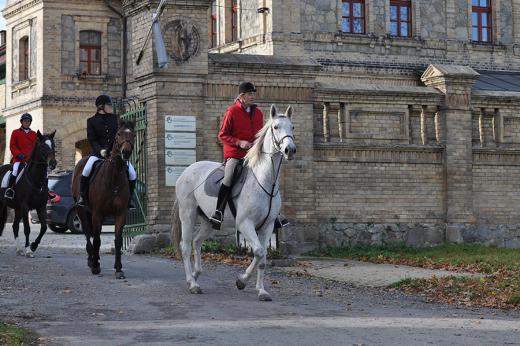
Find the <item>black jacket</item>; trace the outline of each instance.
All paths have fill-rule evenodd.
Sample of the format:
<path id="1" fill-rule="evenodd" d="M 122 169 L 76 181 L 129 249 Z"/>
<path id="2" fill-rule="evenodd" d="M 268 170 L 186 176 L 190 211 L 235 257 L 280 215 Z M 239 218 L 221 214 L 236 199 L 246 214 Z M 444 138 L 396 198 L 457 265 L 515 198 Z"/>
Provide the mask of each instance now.
<path id="1" fill-rule="evenodd" d="M 105 148 L 110 153 L 111 150 L 114 143 L 118 127 L 118 117 L 114 114 L 107 115 L 97 113 L 87 120 L 87 137 L 92 149 L 92 154 L 98 157 L 102 158 L 100 151 Z"/>

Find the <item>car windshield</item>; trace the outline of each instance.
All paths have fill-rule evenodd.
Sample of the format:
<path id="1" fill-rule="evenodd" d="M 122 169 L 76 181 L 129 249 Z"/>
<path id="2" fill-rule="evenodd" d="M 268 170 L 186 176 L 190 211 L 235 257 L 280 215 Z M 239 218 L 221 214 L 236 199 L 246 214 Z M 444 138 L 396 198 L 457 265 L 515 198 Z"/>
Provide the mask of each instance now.
<path id="1" fill-rule="evenodd" d="M 61 176 L 59 177 L 49 177 L 48 182 L 48 189 L 60 195 L 64 196 L 71 195 L 71 182 L 68 176 Z"/>

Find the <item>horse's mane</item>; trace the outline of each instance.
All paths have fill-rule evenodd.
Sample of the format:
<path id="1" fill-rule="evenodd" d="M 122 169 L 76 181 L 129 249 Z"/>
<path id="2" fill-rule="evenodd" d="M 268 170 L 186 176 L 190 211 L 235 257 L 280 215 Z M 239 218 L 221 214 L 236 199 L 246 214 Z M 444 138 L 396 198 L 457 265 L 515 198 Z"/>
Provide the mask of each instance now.
<path id="1" fill-rule="evenodd" d="M 253 167 L 258 164 L 261 156 L 263 143 L 266 135 L 272 124 L 274 119 L 269 119 L 260 131 L 256 134 L 254 144 L 248 151 L 245 157 L 245 165 L 248 165 L 249 167 Z M 278 115 L 278 117 L 286 117 L 283 115 Z"/>

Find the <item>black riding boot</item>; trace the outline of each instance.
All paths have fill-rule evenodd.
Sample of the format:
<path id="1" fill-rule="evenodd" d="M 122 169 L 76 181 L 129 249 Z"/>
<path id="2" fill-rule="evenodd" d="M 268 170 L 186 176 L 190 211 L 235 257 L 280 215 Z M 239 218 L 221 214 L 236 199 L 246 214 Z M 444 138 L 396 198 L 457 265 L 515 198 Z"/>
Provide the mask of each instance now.
<path id="1" fill-rule="evenodd" d="M 8 184 L 8 186 L 4 194 L 4 197 L 9 199 L 13 199 L 15 195 L 14 187 L 16 180 L 16 176 L 10 174 Z"/>
<path id="2" fill-rule="evenodd" d="M 76 204 L 81 207 L 86 207 L 87 205 L 87 197 L 89 182 L 89 177 L 87 177 L 81 176 L 80 183 L 80 195 L 78 200 Z"/>
<path id="3" fill-rule="evenodd" d="M 218 196 L 216 210 L 210 219 L 213 229 L 218 230 L 220 229 L 222 224 L 223 220 L 224 211 L 226 206 L 231 188 L 221 183 L 221 185 Z"/>
<path id="4" fill-rule="evenodd" d="M 130 196 L 128 204 L 128 209 L 131 210 L 135 210 L 136 208 L 133 202 L 133 197 L 136 184 L 136 180 L 129 180 L 129 184 Z"/>

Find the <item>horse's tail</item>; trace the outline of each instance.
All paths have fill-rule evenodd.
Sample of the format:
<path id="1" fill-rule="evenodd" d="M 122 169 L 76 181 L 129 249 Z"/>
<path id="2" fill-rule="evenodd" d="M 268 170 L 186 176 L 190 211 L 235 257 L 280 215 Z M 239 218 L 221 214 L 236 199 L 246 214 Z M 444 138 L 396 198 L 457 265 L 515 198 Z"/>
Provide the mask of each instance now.
<path id="1" fill-rule="evenodd" d="M 8 213 L 8 209 L 6 205 L 2 203 L 0 203 L 0 235 L 1 237 L 6 223 L 7 221 Z"/>
<path id="2" fill-rule="evenodd" d="M 182 232 L 182 228 L 180 219 L 179 214 L 179 203 L 177 199 L 175 199 L 171 215 L 171 240 L 173 244 L 176 258 L 181 260 L 181 249 L 180 245 Z"/>

